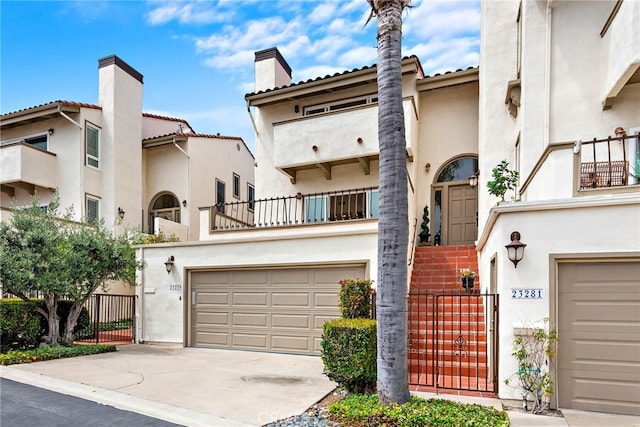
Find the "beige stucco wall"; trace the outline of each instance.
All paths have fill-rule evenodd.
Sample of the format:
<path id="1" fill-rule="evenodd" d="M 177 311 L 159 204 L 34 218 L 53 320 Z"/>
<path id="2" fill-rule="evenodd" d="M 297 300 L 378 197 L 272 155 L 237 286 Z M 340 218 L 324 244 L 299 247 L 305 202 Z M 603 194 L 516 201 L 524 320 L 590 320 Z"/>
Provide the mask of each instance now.
<path id="1" fill-rule="evenodd" d="M 142 120 L 142 139 L 151 138 L 175 133 L 179 132 L 184 133 L 194 132 L 188 125 L 180 121 L 163 119 L 146 115 Z"/>

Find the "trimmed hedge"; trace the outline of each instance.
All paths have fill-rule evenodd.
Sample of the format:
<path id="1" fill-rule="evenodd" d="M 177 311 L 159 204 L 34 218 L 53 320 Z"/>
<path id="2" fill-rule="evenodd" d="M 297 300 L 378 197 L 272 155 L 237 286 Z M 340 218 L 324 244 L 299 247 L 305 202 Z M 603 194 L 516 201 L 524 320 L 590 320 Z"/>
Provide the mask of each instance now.
<path id="1" fill-rule="evenodd" d="M 34 301 L 28 302 L 15 298 L 0 300 L 0 352 L 5 352 L 12 349 L 20 350 L 32 348 L 38 345 L 40 338 L 46 329 L 42 327 L 41 322 L 42 316 L 35 311 L 37 302 Z"/>
<path id="2" fill-rule="evenodd" d="M 323 325 L 322 352 L 322 359 L 324 366 L 324 373 L 330 379 L 351 393 L 360 393 L 373 390 L 377 379 L 377 350 L 376 321 L 371 319 L 361 319 L 338 319 L 327 322 Z"/>
<path id="3" fill-rule="evenodd" d="M 370 318 L 371 308 L 371 294 L 372 292 L 370 280 L 356 279 L 345 279 L 338 282 L 341 286 L 339 297 L 340 300 L 339 307 L 341 311 L 342 318 L 348 319 L 361 318 Z"/>
<path id="4" fill-rule="evenodd" d="M 46 310 L 43 299 L 35 299 L 29 302 L 16 298 L 0 299 L 0 352 L 4 353 L 10 350 L 20 350 L 33 348 L 39 345 L 41 337 L 48 333 L 48 321 L 35 310 L 36 306 Z M 60 332 L 63 333 L 66 325 L 66 320 L 72 305 L 71 301 L 59 301 L 57 313 L 60 318 Z M 80 331 L 87 328 L 90 324 L 90 318 L 87 309 L 83 308 L 79 316 L 74 332 Z"/>

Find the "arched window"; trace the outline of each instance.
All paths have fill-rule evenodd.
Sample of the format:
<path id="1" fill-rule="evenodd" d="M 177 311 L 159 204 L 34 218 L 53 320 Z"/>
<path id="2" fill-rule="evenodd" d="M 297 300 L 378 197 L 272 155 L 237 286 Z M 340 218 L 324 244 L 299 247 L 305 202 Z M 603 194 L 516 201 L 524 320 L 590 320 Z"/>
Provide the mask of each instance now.
<path id="1" fill-rule="evenodd" d="M 149 233 L 153 234 L 154 230 L 154 218 L 158 217 L 179 223 L 181 222 L 181 210 L 179 201 L 173 194 L 165 193 L 158 196 L 152 203 L 149 214 L 149 223 L 148 225 Z"/>
<path id="2" fill-rule="evenodd" d="M 173 208 L 175 207 L 179 207 L 179 202 L 177 198 L 170 194 L 163 194 L 156 199 L 152 206 L 152 210 L 165 209 Z"/>
<path id="3" fill-rule="evenodd" d="M 440 170 L 436 182 L 446 182 L 468 180 L 470 176 L 476 173 L 478 169 L 478 162 L 477 158 L 471 157 L 461 157 L 448 163 Z"/>

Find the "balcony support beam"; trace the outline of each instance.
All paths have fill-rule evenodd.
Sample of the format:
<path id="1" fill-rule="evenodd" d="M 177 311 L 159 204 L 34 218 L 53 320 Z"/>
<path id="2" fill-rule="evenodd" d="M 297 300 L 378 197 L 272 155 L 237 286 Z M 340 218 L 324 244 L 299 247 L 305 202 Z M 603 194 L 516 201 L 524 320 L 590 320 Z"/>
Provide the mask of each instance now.
<path id="1" fill-rule="evenodd" d="M 316 165 L 324 174 L 326 179 L 329 180 L 331 180 L 331 164 L 329 163 L 320 163 Z"/>
<path id="2" fill-rule="evenodd" d="M 363 157 L 365 158 L 358 158 L 358 161 L 362 167 L 365 175 L 370 175 L 370 161 L 368 157 Z"/>

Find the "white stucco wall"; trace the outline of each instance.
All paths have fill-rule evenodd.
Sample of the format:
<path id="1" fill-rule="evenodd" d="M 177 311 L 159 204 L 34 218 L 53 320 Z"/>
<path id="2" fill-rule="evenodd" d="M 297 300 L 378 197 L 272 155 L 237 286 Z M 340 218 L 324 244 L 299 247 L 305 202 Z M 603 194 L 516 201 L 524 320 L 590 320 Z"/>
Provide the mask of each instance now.
<path id="1" fill-rule="evenodd" d="M 550 293 L 555 287 L 556 278 L 554 265 L 550 265 L 550 256 L 572 255 L 577 259 L 595 254 L 632 256 L 640 261 L 640 200 L 632 196 L 625 196 L 614 200 L 604 200 L 596 198 L 586 198 L 574 202 L 532 203 L 522 202 L 495 208 L 493 214 L 497 217 L 491 233 L 485 244 L 480 247 L 480 276 L 490 278 L 490 259 L 495 256 L 497 271 L 497 291 L 500 295 L 500 310 L 499 345 L 500 351 L 499 380 L 500 398 L 521 399 L 519 389 L 504 386 L 504 380 L 517 371 L 517 363 L 511 355 L 515 327 L 541 321 L 545 318 L 556 318 Z M 509 243 L 509 237 L 512 231 L 520 231 L 522 243 L 527 244 L 523 259 L 516 268 L 507 256 L 505 245 Z M 511 299 L 511 288 L 542 289 L 543 299 Z M 483 280 L 483 286 L 489 286 L 490 280 Z"/>
<path id="2" fill-rule="evenodd" d="M 377 272 L 377 222 L 372 221 L 367 229 L 361 229 L 356 233 L 348 227 L 327 225 L 291 227 L 287 232 L 275 234 L 260 230 L 249 232 L 233 232 L 217 233 L 218 241 L 150 245 L 138 249 L 138 256 L 146 262 L 146 267 L 138 276 L 138 310 L 143 341 L 184 343 L 185 308 L 189 302 L 188 271 L 209 268 L 281 267 L 296 265 L 317 265 L 328 266 L 338 263 L 350 262 L 367 263 L 368 277 L 375 279 Z M 170 255 L 174 255 L 174 266 L 171 274 L 167 274 L 164 263 Z M 182 291 L 169 290 L 171 284 L 182 284 Z"/>

